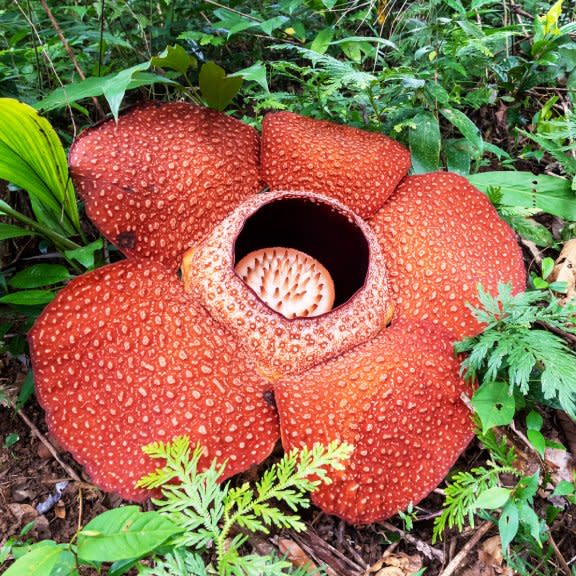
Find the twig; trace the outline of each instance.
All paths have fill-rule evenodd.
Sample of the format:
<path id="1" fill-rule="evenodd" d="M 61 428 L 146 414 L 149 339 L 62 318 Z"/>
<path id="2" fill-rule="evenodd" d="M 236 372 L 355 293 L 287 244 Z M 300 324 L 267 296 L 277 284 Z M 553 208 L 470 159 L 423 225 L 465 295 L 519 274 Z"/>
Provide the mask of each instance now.
<path id="1" fill-rule="evenodd" d="M 538 321 L 534 323 L 546 330 L 551 332 L 561 337 L 569 343 L 576 344 L 576 336 L 570 333 L 560 329 L 554 326 L 542 321 Z"/>
<path id="2" fill-rule="evenodd" d="M 410 534 L 395 526 L 387 522 L 383 522 L 382 525 L 385 529 L 395 532 L 401 536 L 405 540 L 409 543 L 415 546 L 417 550 L 423 553 L 427 558 L 438 560 L 442 565 L 445 561 L 445 557 L 444 552 L 433 547 L 427 543 L 414 537 Z"/>
<path id="3" fill-rule="evenodd" d="M 26 416 L 22 410 L 16 410 L 16 412 L 29 428 L 32 432 L 44 445 L 49 451 L 55 459 L 72 479 L 77 482 L 82 482 L 81 478 L 77 475 L 75 471 L 60 458 L 55 448 L 43 434 L 39 430 L 31 420 Z"/>
<path id="4" fill-rule="evenodd" d="M 551 532 L 549 532 L 548 537 L 549 537 L 549 541 L 551 545 L 557 560 L 561 567 L 563 572 L 568 576 L 571 576 L 572 572 L 570 567 L 563 556 L 560 550 L 553 537 Z"/>
<path id="5" fill-rule="evenodd" d="M 485 534 L 493 527 L 493 523 L 490 521 L 485 521 L 479 528 L 474 535 L 464 546 L 446 567 L 440 576 L 451 576 L 456 573 L 457 570 L 465 559 L 468 554 L 476 545 Z"/>

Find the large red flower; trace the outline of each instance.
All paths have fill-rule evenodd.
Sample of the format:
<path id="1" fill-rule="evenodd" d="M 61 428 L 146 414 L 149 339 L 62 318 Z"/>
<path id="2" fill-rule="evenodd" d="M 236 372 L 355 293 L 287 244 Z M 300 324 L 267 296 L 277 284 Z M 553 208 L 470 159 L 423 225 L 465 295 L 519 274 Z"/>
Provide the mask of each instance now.
<path id="1" fill-rule="evenodd" d="M 461 393 L 467 391 L 451 348 L 454 340 L 481 330 L 465 303 L 477 303 L 477 283 L 494 292 L 499 282 L 512 281 L 515 291 L 524 288 L 525 271 L 515 237 L 484 196 L 459 176 L 447 172 L 408 177 L 409 154 L 402 146 L 381 135 L 283 112 L 266 116 L 261 133 L 223 114 L 181 103 L 135 107 L 116 123 L 106 122 L 81 134 L 70 154 L 71 172 L 92 221 L 129 258 L 87 274 L 70 283 L 46 309 L 29 334 L 38 394 L 53 434 L 87 469 L 95 484 L 135 501 L 148 495 L 133 484 L 155 465 L 141 450 L 144 444 L 185 434 L 205 447 L 204 462 L 226 459 L 229 477 L 266 458 L 280 436 L 285 449 L 338 439 L 354 445 L 353 456 L 331 484 L 314 495 L 317 505 L 352 522 L 366 523 L 381 519 L 423 498 L 440 482 L 473 434 Z"/>

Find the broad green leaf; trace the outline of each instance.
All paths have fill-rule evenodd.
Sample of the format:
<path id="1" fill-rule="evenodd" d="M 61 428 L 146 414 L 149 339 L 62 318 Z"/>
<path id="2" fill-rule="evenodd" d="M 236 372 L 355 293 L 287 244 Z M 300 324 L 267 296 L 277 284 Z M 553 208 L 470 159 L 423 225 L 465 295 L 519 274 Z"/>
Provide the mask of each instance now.
<path id="1" fill-rule="evenodd" d="M 242 77 L 227 77 L 225 71 L 219 66 L 211 61 L 204 63 L 200 71 L 199 78 L 199 85 L 202 95 L 209 107 L 220 111 L 224 110 L 241 88 L 243 81 Z"/>
<path id="2" fill-rule="evenodd" d="M 519 512 L 516 504 L 512 501 L 508 501 L 504 507 L 498 523 L 499 532 L 501 540 L 502 549 L 506 551 L 509 545 L 517 534 L 519 526 Z"/>
<path id="3" fill-rule="evenodd" d="M 561 480 L 556 487 L 552 495 L 553 496 L 565 496 L 574 494 L 576 490 L 575 484 L 571 482 L 565 480 Z"/>
<path id="4" fill-rule="evenodd" d="M 540 473 L 541 472 L 537 471 L 533 474 L 525 477 L 521 479 L 515 490 L 515 498 L 518 500 L 529 501 L 531 502 L 534 497 L 537 493 L 539 487 L 540 479 Z"/>
<path id="5" fill-rule="evenodd" d="M 540 535 L 541 520 L 540 519 L 530 504 L 523 502 L 519 504 L 519 513 L 520 523 L 528 527 L 530 533 L 539 546 L 542 546 Z"/>
<path id="6" fill-rule="evenodd" d="M 537 246 L 548 247 L 552 245 L 554 241 L 552 234 L 545 226 L 534 220 L 515 213 L 500 213 L 503 217 L 514 230 L 521 236 L 535 243 Z"/>
<path id="7" fill-rule="evenodd" d="M 543 423 L 543 419 L 541 415 L 537 412 L 532 410 L 526 415 L 526 425 L 529 430 L 533 430 L 540 431 L 542 427 Z"/>
<path id="8" fill-rule="evenodd" d="M 508 393 L 508 385 L 502 382 L 496 381 L 489 381 L 482 384 L 474 394 L 472 398 L 472 403 L 481 421 L 482 427 L 484 432 L 495 426 L 500 426 L 509 424 L 513 419 L 515 412 L 515 401 L 514 396 Z"/>
<path id="9" fill-rule="evenodd" d="M 88 270 L 94 269 L 96 262 L 96 253 L 103 248 L 103 240 L 100 238 L 95 241 L 87 245 L 77 249 L 67 250 L 64 254 L 69 261 L 75 260 Z"/>
<path id="10" fill-rule="evenodd" d="M 539 430 L 529 429 L 527 431 L 527 437 L 533 447 L 539 455 L 543 457 L 545 450 L 546 446 L 546 442 L 545 438 Z"/>
<path id="11" fill-rule="evenodd" d="M 373 37 L 369 36 L 352 36 L 333 41 L 332 40 L 331 45 L 336 45 L 354 43 L 373 43 L 392 48 L 397 50 L 397 46 L 392 41 L 376 36 Z"/>
<path id="12" fill-rule="evenodd" d="M 287 16 L 281 15 L 269 19 L 261 23 L 260 27 L 264 33 L 268 35 L 272 35 L 273 31 L 281 27 L 289 20 Z"/>
<path id="13" fill-rule="evenodd" d="M 64 266 L 56 264 L 35 264 L 18 272 L 8 280 L 8 284 L 12 287 L 18 289 L 28 289 L 41 287 L 59 283 L 73 278 Z"/>
<path id="14" fill-rule="evenodd" d="M 118 73 L 105 82 L 102 88 L 102 92 L 108 103 L 114 118 L 117 122 L 118 119 L 120 106 L 127 90 L 133 78 L 134 74 L 146 71 L 151 65 L 150 61 L 133 66 Z"/>
<path id="15" fill-rule="evenodd" d="M 68 550 L 68 545 L 64 544 L 57 544 L 52 541 L 43 541 L 40 546 L 35 547 L 29 552 L 19 558 L 4 572 L 4 576 L 51 576 L 56 573 L 60 576 L 70 575 L 75 573 L 75 563 L 73 554 Z"/>
<path id="16" fill-rule="evenodd" d="M 114 85 L 119 74 L 123 74 L 126 70 L 119 73 L 115 73 L 100 77 L 93 77 L 58 88 L 52 92 L 45 98 L 33 106 L 39 110 L 48 111 L 66 106 L 85 98 L 103 96 L 105 89 L 110 90 Z M 126 90 L 134 89 L 143 86 L 148 86 L 157 83 L 178 84 L 165 76 L 129 69 L 128 69 L 130 77 Z M 138 65 L 147 69 L 151 63 L 150 62 Z M 125 78 L 120 77 L 120 81 L 124 82 Z"/>
<path id="17" fill-rule="evenodd" d="M 25 290 L 5 295 L 0 298 L 0 303 L 4 304 L 8 304 L 29 306 L 33 306 L 46 304 L 53 300 L 55 293 L 47 290 Z"/>
<path id="18" fill-rule="evenodd" d="M 495 509 L 503 507 L 509 500 L 512 492 L 511 488 L 497 487 L 489 488 L 481 493 L 473 504 L 473 508 L 482 509 Z"/>
<path id="19" fill-rule="evenodd" d="M 0 241 L 2 241 L 13 238 L 22 237 L 33 236 L 37 234 L 33 231 L 10 224 L 0 223 Z"/>
<path id="20" fill-rule="evenodd" d="M 548 257 L 544 257 L 546 258 L 543 258 L 541 264 L 542 272 L 542 276 L 545 280 L 551 274 L 555 266 L 555 262 L 552 258 Z M 541 428 L 541 423 L 540 426 Z"/>
<path id="21" fill-rule="evenodd" d="M 21 386 L 16 405 L 16 408 L 19 409 L 23 407 L 27 401 L 31 398 L 34 393 L 34 382 L 33 371 L 29 370 Z"/>
<path id="22" fill-rule="evenodd" d="M 248 81 L 254 81 L 258 83 L 265 91 L 265 92 L 269 92 L 269 89 L 267 81 L 267 77 L 266 66 L 262 62 L 258 62 L 253 65 L 247 68 L 238 71 L 232 74 L 228 75 L 228 78 L 240 77 Z"/>
<path id="23" fill-rule="evenodd" d="M 502 196 L 501 201 L 502 205 L 534 208 L 555 215 L 567 220 L 576 220 L 576 195 L 571 189 L 569 181 L 563 178 L 545 175 L 535 175 L 529 172 L 503 171 L 494 171 L 475 174 L 467 177 L 471 183 L 486 194 L 489 187 L 498 187 Z"/>
<path id="24" fill-rule="evenodd" d="M 471 161 L 472 157 L 470 144 L 464 139 L 445 139 L 443 142 L 443 148 L 446 161 L 447 169 L 458 174 L 466 176 L 470 173 Z"/>
<path id="25" fill-rule="evenodd" d="M 78 557 L 84 561 L 112 562 L 132 558 L 137 558 L 148 554 L 160 546 L 170 537 L 183 530 L 166 517 L 157 512 L 141 512 L 138 506 L 127 506 L 107 511 L 97 517 L 86 525 L 84 529 L 78 534 Z"/>
<path id="26" fill-rule="evenodd" d="M 151 58 L 150 62 L 152 66 L 171 69 L 176 71 L 183 75 L 186 75 L 189 69 L 197 67 L 197 61 L 195 57 L 187 53 L 183 47 L 177 44 L 173 45 L 167 46 L 162 53 L 155 57 Z"/>
<path id="27" fill-rule="evenodd" d="M 449 6 L 454 10 L 460 14 L 463 15 L 467 12 L 466 11 L 460 0 L 443 0 L 445 4 Z"/>
<path id="28" fill-rule="evenodd" d="M 33 108 L 14 99 L 0 98 L 0 179 L 6 180 L 27 191 L 30 197 L 35 215 L 40 223 L 47 224 L 55 231 L 65 236 L 81 234 L 76 198 L 69 176 L 66 154 L 56 133 L 48 121 L 40 116 Z"/>
<path id="29" fill-rule="evenodd" d="M 331 42 L 334 35 L 334 28 L 331 27 L 320 30 L 312 42 L 310 46 L 311 50 L 320 54 L 324 54 L 330 45 Z"/>
<path id="30" fill-rule="evenodd" d="M 483 140 L 479 129 L 464 113 L 459 110 L 452 108 L 444 108 L 439 111 L 451 124 L 459 130 L 464 137 L 475 149 L 478 156 L 481 156 L 483 152 Z"/>
<path id="31" fill-rule="evenodd" d="M 409 135 L 409 144 L 412 160 L 412 169 L 415 174 L 430 172 L 437 170 L 440 164 L 440 156 L 441 138 L 439 126 L 437 118 L 431 113 L 427 112 L 421 112 L 414 117 L 412 121 L 415 126 L 410 128 Z"/>

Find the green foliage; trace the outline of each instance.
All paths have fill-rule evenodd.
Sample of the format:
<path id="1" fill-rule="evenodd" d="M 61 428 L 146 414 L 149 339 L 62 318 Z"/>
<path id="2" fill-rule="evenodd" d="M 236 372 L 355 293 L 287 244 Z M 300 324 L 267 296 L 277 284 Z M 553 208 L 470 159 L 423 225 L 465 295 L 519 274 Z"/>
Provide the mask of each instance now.
<path id="1" fill-rule="evenodd" d="M 308 573 L 294 568 L 289 561 L 244 552 L 243 547 L 250 532 L 267 532 L 273 527 L 305 530 L 305 525 L 296 513 L 299 508 L 308 506 L 307 493 L 317 489 L 321 483 L 330 483 L 328 469 L 339 470 L 343 468 L 342 461 L 351 455 L 351 447 L 333 442 L 325 448 L 319 445 L 291 452 L 266 471 L 253 488 L 247 482 L 236 488 L 220 482 L 226 466 L 213 461 L 205 471 L 198 468 L 203 452 L 201 445 L 191 451 L 188 437 L 179 437 L 168 443 L 154 443 L 145 447 L 144 452 L 153 458 L 162 460 L 164 464 L 138 482 L 138 486 L 160 490 L 162 497 L 154 499 L 155 511 L 143 512 L 136 506 L 124 506 L 100 514 L 79 531 L 72 543 L 60 544 L 47 540 L 31 545 L 10 545 L 9 551 L 16 560 L 5 572 L 6 576 L 56 574 L 63 576 L 77 574 L 79 564 L 94 567 L 101 573 L 110 562 L 109 575 L 122 574 L 135 566 L 140 574 L 166 576 L 250 574 L 274 575 L 289 574 L 303 576 Z M 287 506 L 293 513 L 286 513 L 279 504 Z"/>
<path id="2" fill-rule="evenodd" d="M 271 527 L 286 528 L 302 531 L 306 528 L 298 516 L 283 511 L 274 502 L 282 502 L 293 511 L 309 505 L 306 494 L 318 488 L 321 483 L 330 483 L 327 468 L 338 470 L 342 469 L 341 461 L 351 456 L 351 447 L 333 442 L 325 448 L 320 445 L 290 452 L 265 472 L 254 488 L 248 482 L 236 487 L 217 484 L 225 469 L 214 462 L 207 470 L 198 473 L 198 464 L 203 452 L 197 447 L 191 456 L 188 437 L 180 437 L 169 444 L 155 443 L 146 447 L 145 451 L 150 457 L 163 460 L 167 463 L 139 481 L 138 486 L 148 488 L 162 487 L 162 498 L 153 500 L 159 511 L 184 528 L 184 533 L 176 539 L 175 545 L 191 549 L 198 553 L 204 552 L 213 543 L 216 553 L 217 573 L 226 574 L 238 569 L 242 573 L 257 573 L 263 560 L 255 555 L 240 555 L 240 548 L 247 538 L 243 531 L 267 533 Z M 242 532 L 229 540 L 233 528 Z"/>
<path id="3" fill-rule="evenodd" d="M 468 354 L 460 366 L 470 380 L 479 378 L 481 383 L 506 381 L 511 394 L 516 390 L 527 397 L 531 392 L 531 385 L 536 387 L 546 401 L 556 401 L 571 417 L 576 417 L 576 356 L 561 337 L 549 331 L 547 326 L 571 334 L 576 333 L 572 320 L 576 312 L 573 304 L 562 306 L 552 294 L 538 291 L 524 292 L 512 296 L 510 285 L 500 285 L 497 296 L 492 296 L 479 287 L 480 308 L 471 308 L 476 318 L 487 326 L 482 333 L 458 343 L 456 347 L 458 352 Z"/>
<path id="4" fill-rule="evenodd" d="M 68 240 L 69 236 L 78 235 L 82 236 L 77 203 L 69 176 L 65 151 L 56 133 L 48 121 L 40 116 L 30 107 L 16 100 L 1 98 L 0 103 L 0 177 L 27 191 L 36 219 L 35 223 L 17 212 L 4 202 L 0 200 L 0 212 L 16 218 L 25 224 L 32 224 L 34 231 L 42 234 L 62 248 L 73 248 L 77 246 Z M 5 229 L 6 234 L 11 229 Z M 12 234 L 16 232 L 12 227 Z"/>

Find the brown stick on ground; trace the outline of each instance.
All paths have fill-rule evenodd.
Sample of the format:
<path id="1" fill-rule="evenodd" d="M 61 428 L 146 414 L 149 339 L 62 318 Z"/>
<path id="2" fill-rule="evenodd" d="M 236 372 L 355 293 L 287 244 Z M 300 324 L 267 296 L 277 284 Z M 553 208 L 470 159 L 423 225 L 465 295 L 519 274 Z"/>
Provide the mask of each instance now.
<path id="1" fill-rule="evenodd" d="M 456 573 L 456 572 L 468 554 L 476 545 L 481 539 L 494 525 L 491 521 L 485 521 L 478 529 L 474 535 L 455 556 L 440 575 L 441 576 L 451 576 Z"/>
<path id="2" fill-rule="evenodd" d="M 32 432 L 46 447 L 55 459 L 62 467 L 70 477 L 77 482 L 82 483 L 82 480 L 71 467 L 61 460 L 55 448 L 33 423 L 24 413 L 22 410 L 17 410 L 16 412 L 21 419 L 25 422 Z M 11 406 L 15 409 L 15 407 Z"/>
<path id="3" fill-rule="evenodd" d="M 75 69 L 82 80 L 87 79 L 75 56 L 73 51 L 63 33 L 59 25 L 46 1 L 47 0 L 40 0 L 43 9 L 51 21 L 53 27 L 60 39 Z M 102 118 L 107 117 L 96 97 L 91 97 L 98 111 Z"/>

